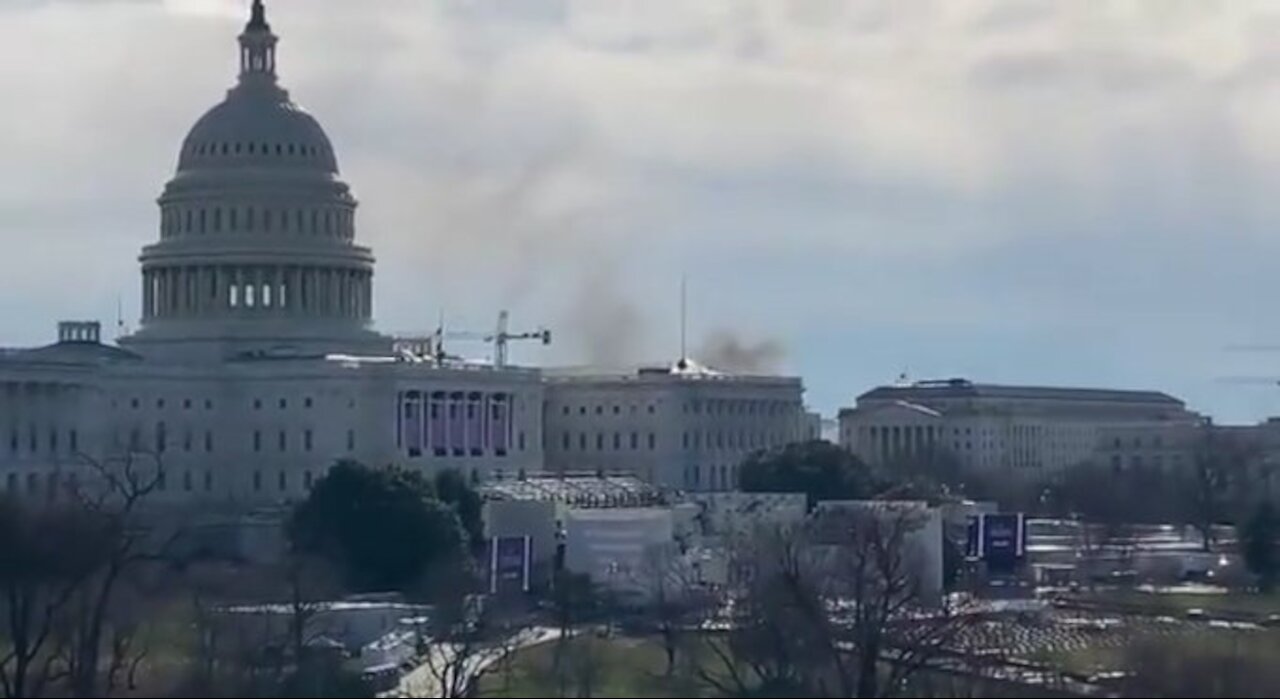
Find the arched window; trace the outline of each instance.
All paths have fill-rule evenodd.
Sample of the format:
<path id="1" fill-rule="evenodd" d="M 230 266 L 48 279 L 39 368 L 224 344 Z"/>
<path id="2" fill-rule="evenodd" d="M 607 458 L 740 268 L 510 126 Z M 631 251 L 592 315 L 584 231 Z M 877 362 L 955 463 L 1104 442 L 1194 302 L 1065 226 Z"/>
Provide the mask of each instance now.
<path id="1" fill-rule="evenodd" d="M 213 212 L 213 228 L 214 232 L 220 232 L 221 227 L 222 215 L 221 217 L 222 210 L 219 208 L 215 208 Z"/>
<path id="2" fill-rule="evenodd" d="M 226 155 L 228 155 L 229 148 L 227 143 L 222 143 L 221 146 L 221 154 L 225 156 Z"/>
<path id="3" fill-rule="evenodd" d="M 207 229 L 207 211 L 202 208 L 199 215 L 199 233 L 205 233 Z"/>
<path id="4" fill-rule="evenodd" d="M 239 299 L 238 286 L 234 284 L 229 286 L 229 296 L 228 303 L 230 308 L 237 308 L 239 304 Z"/>
<path id="5" fill-rule="evenodd" d="M 311 231 L 313 234 L 318 232 L 319 226 L 319 216 L 318 212 L 313 210 L 311 213 Z"/>
<path id="6" fill-rule="evenodd" d="M 295 155 L 295 144 L 290 143 L 292 144 L 288 144 L 288 153 L 290 156 Z"/>
<path id="7" fill-rule="evenodd" d="M 281 144 L 276 144 L 275 148 L 275 152 L 277 156 L 283 155 L 282 154 L 283 149 Z"/>
<path id="8" fill-rule="evenodd" d="M 288 214 L 287 210 L 280 210 L 280 227 L 281 231 L 287 230 L 288 224 Z"/>
<path id="9" fill-rule="evenodd" d="M 237 142 L 234 146 L 234 153 L 238 155 L 239 154 L 241 153 L 241 143 Z"/>
<path id="10" fill-rule="evenodd" d="M 229 211 L 229 230 L 234 231 L 238 230 L 238 222 L 237 218 L 238 210 L 235 208 L 231 208 Z"/>
<path id="11" fill-rule="evenodd" d="M 193 210 L 187 209 L 185 213 L 185 228 L 187 232 L 191 232 L 193 229 Z"/>
<path id="12" fill-rule="evenodd" d="M 262 213 L 263 225 L 263 231 L 271 231 L 271 220 L 272 218 L 269 209 L 263 209 Z"/>
<path id="13" fill-rule="evenodd" d="M 249 308 L 253 308 L 255 305 L 255 285 L 251 284 L 247 284 L 244 288 L 244 305 Z"/>
<path id="14" fill-rule="evenodd" d="M 248 207 L 246 211 L 246 219 L 245 226 L 246 230 L 252 230 L 254 226 L 254 207 Z"/>
<path id="15" fill-rule="evenodd" d="M 260 292 L 261 306 L 265 308 L 271 307 L 272 303 L 271 284 L 262 284 Z"/>

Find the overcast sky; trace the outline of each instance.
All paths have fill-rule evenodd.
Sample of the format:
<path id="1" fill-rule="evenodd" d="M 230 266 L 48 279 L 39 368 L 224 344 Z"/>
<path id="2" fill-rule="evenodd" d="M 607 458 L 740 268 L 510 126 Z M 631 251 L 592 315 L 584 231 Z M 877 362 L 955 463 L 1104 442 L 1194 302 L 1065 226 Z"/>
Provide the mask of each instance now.
<path id="1" fill-rule="evenodd" d="M 828 413 L 895 375 L 1165 390 L 1226 421 L 1245 421 L 1280 413 L 1280 387 L 1226 382 L 1230 376 L 1280 376 L 1280 353 L 1227 352 L 1228 345 L 1280 342 L 1280 1 L 1223 0 L 268 0 L 269 19 L 280 36 L 281 78 L 296 100 L 319 118 L 336 145 L 342 171 L 361 200 L 357 235 L 380 256 L 375 292 L 379 328 L 393 332 L 431 328 L 442 311 L 456 328 L 488 328 L 499 308 L 510 308 L 515 325 L 548 325 L 558 333 L 552 349 L 516 348 L 523 362 L 671 359 L 679 352 L 679 278 L 689 275 L 691 345 L 736 343 L 805 377 L 810 403 Z M 158 235 L 156 201 L 189 126 L 231 86 L 247 0 L 0 0 L 0 212 L 3 342 L 45 343 L 57 318 L 115 319 L 117 297 L 131 320 L 138 315 L 136 253 Z"/>

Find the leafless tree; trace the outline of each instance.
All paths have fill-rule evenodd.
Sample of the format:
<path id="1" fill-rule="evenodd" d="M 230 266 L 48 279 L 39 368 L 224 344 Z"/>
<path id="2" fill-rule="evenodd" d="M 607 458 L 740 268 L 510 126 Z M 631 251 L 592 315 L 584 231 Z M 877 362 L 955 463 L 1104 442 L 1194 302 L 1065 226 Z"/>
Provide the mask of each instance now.
<path id="1" fill-rule="evenodd" d="M 568 659 L 570 645 L 579 626 L 596 617 L 601 603 L 601 594 L 588 576 L 561 570 L 555 573 L 551 592 L 552 614 L 558 632 L 552 659 L 552 672 L 556 677 L 559 696 L 565 696 L 571 679 Z"/>
<path id="2" fill-rule="evenodd" d="M 645 592 L 644 610 L 646 619 L 658 635 L 666 658 L 664 676 L 670 679 L 675 673 L 680 653 L 686 642 L 686 633 L 705 617 L 713 599 L 705 586 L 701 584 L 688 560 L 669 547 L 656 547 L 646 552 L 638 572 L 639 582 Z"/>
<path id="3" fill-rule="evenodd" d="M 0 504 L 0 604 L 0 689 L 6 697 L 37 697 L 43 694 L 55 674 L 50 665 L 55 634 L 69 603 L 102 562 L 101 551 L 109 537 L 98 518 L 78 509 L 34 507 L 7 501 Z"/>
<path id="4" fill-rule="evenodd" d="M 36 696 L 56 682 L 60 692 L 77 696 L 102 696 L 132 681 L 145 650 L 138 641 L 136 621 L 112 617 L 111 611 L 126 607 L 116 604 L 121 580 L 141 559 L 148 533 L 137 517 L 139 506 L 163 481 L 163 467 L 158 458 L 132 454 L 102 462 L 83 457 L 78 460 L 88 478 L 67 480 L 62 490 L 51 489 L 49 501 L 7 505 L 0 529 L 1 544 L 0 585 L 3 589 L 4 653 L 0 657 L 0 687 L 8 697 Z"/>
<path id="5" fill-rule="evenodd" d="M 157 539 L 156 531 L 145 523 L 140 511 L 149 497 L 161 487 L 165 479 L 165 468 L 160 458 L 153 454 L 130 453 L 119 457 L 101 461 L 81 456 L 89 477 L 66 488 L 78 507 L 99 521 L 104 533 L 98 566 L 76 586 L 55 629 L 51 670 L 56 678 L 65 679 L 73 695 L 83 697 L 105 696 L 116 690 L 121 679 L 133 678 L 147 650 L 138 643 L 138 621 L 125 614 L 135 606 L 118 604 L 119 588 L 125 577 L 145 561 L 162 557 L 166 543 Z"/>
<path id="6" fill-rule="evenodd" d="M 422 658 L 423 666 L 432 678 L 435 691 L 432 696 L 448 699 L 468 696 L 477 678 L 490 665 L 510 656 L 518 646 L 524 629 L 520 616 L 514 612 L 515 605 L 511 599 L 500 595 L 485 597 L 481 595 L 476 577 L 467 569 L 459 567 L 433 585 L 438 591 L 432 596 L 435 600 L 427 629 L 429 641 Z"/>
<path id="7" fill-rule="evenodd" d="M 194 623 L 194 643 L 180 691 L 189 696 L 240 696 L 284 693 L 293 696 L 322 695 L 333 690 L 336 683 L 348 680 L 334 672 L 332 649 L 315 644 L 323 635 L 337 631 L 326 623 L 324 612 L 327 603 L 340 594 L 339 576 L 325 560 L 289 552 L 278 562 L 268 565 L 250 565 L 210 559 L 191 562 L 183 567 L 182 579 L 178 583 L 186 593 Z"/>
<path id="8" fill-rule="evenodd" d="M 1228 513 L 1232 491 L 1239 493 L 1248 487 L 1249 465 L 1259 457 L 1254 445 L 1211 424 L 1206 424 L 1194 447 L 1190 472 L 1184 475 L 1180 482 L 1181 500 L 1184 519 L 1201 534 L 1203 550 L 1209 552 L 1214 542 L 1214 526 L 1223 522 Z"/>
<path id="9" fill-rule="evenodd" d="M 801 528 L 775 530 L 770 536 L 754 535 L 752 545 L 739 552 L 740 581 L 732 600 L 735 611 L 728 631 L 706 635 L 708 653 L 716 661 L 698 671 L 702 680 L 725 695 L 778 694 L 854 697 L 889 697 L 901 692 L 909 679 L 945 654 L 967 622 L 965 616 L 932 596 L 924 580 L 920 534 L 925 530 L 921 512 L 908 504 L 885 503 L 830 512 Z"/>

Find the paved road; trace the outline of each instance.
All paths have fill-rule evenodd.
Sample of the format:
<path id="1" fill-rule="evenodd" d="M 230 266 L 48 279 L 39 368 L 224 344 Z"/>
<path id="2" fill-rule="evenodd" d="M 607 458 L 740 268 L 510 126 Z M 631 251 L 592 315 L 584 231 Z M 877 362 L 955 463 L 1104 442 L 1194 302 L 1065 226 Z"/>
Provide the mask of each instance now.
<path id="1" fill-rule="evenodd" d="M 402 678 L 397 688 L 383 695 L 387 697 L 445 697 L 447 684 L 462 685 L 478 676 L 491 665 L 501 659 L 503 648 L 492 648 L 469 659 L 463 669 L 467 677 L 463 683 L 440 682 L 432 668 L 443 668 L 453 659 L 454 647 L 447 644 L 435 644 L 429 649 L 429 657 Z M 546 627 L 534 627 L 520 632 L 514 640 L 513 650 L 519 650 L 555 640 L 560 637 L 560 630 Z"/>

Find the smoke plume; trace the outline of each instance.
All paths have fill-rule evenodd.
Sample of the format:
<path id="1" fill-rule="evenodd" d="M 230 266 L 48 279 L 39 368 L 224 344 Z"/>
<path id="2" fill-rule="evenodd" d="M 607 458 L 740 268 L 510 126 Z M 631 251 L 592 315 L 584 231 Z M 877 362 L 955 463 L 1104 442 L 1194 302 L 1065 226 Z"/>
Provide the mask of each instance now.
<path id="1" fill-rule="evenodd" d="M 731 372 L 746 373 L 775 373 L 780 370 L 785 356 L 785 348 L 779 340 L 765 339 L 754 343 L 745 341 L 729 330 L 716 330 L 702 342 L 694 358 L 713 369 Z"/>
<path id="2" fill-rule="evenodd" d="M 569 308 L 568 330 L 576 336 L 573 340 L 588 363 L 595 366 L 620 367 L 640 359 L 645 337 L 645 318 L 638 305 L 634 303 L 620 285 L 615 263 L 597 261 L 596 265 L 584 270 Z"/>

